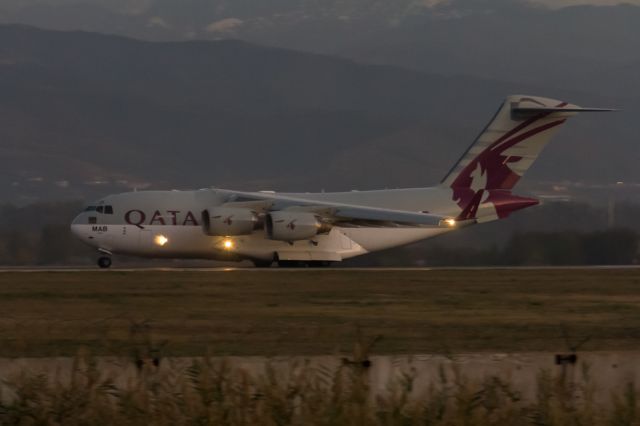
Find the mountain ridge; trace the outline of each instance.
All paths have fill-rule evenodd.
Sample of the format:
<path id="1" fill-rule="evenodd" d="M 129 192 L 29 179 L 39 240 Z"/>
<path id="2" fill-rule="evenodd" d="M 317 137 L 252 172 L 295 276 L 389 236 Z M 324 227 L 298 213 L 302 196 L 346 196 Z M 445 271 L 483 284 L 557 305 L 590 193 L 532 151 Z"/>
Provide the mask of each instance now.
<path id="1" fill-rule="evenodd" d="M 167 43 L 145 42 L 81 32 L 61 33 L 14 26 L 0 26 L 0 131 L 2 170 L 1 198 L 21 203 L 48 197 L 86 198 L 134 188 L 184 188 L 216 185 L 251 190 L 341 190 L 407 186 L 425 186 L 438 181 L 476 135 L 505 96 L 512 92 L 561 97 L 591 106 L 635 107 L 632 102 L 575 92 L 461 76 L 438 75 L 392 67 L 361 64 L 345 59 L 230 41 Z M 562 136 L 562 144 L 553 144 L 531 173 L 531 182 L 542 177 L 549 180 L 637 180 L 634 155 L 613 158 L 595 171 L 587 159 L 575 161 L 576 152 L 588 153 L 593 158 L 610 158 L 610 149 L 600 142 L 613 136 L 621 151 L 633 146 L 633 134 L 638 127 L 626 112 L 616 116 L 580 118 Z"/>

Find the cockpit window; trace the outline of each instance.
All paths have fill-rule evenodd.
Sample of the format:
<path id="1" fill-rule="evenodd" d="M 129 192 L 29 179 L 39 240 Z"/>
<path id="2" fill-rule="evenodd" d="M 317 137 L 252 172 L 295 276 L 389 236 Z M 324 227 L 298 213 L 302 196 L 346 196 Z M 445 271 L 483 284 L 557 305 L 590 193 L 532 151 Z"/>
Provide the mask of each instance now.
<path id="1" fill-rule="evenodd" d="M 110 205 L 101 205 L 99 206 L 87 206 L 84 211 L 86 212 L 90 212 L 95 211 L 99 213 L 106 214 L 113 214 L 113 207 Z"/>

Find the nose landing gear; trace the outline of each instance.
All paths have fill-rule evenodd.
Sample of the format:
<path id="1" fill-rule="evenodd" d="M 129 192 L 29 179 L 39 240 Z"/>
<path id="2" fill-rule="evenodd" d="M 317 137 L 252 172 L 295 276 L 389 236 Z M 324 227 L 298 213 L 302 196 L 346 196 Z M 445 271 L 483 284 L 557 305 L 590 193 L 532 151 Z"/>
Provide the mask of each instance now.
<path id="1" fill-rule="evenodd" d="M 99 258 L 98 257 L 97 263 L 100 268 L 105 269 L 110 267 L 112 263 L 111 257 L 103 256 Z"/>
<path id="2" fill-rule="evenodd" d="M 100 255 L 100 256 L 97 261 L 97 265 L 102 269 L 105 269 L 110 267 L 112 263 L 112 261 L 111 257 L 112 253 L 110 251 L 103 248 L 99 248 L 98 251 Z"/>

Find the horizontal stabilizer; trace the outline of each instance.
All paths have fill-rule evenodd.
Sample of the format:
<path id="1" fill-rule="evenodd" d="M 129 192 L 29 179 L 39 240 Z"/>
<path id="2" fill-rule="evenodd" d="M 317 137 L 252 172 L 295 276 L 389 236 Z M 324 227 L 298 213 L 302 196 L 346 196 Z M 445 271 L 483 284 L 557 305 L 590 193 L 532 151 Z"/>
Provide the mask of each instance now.
<path id="1" fill-rule="evenodd" d="M 531 106 L 529 105 L 525 106 L 521 106 L 517 103 L 513 103 L 511 108 L 512 116 L 517 119 L 532 117 L 539 114 L 566 113 L 595 112 L 614 112 L 619 110 L 607 108 L 586 108 L 574 106 L 568 107 L 553 107 Z"/>

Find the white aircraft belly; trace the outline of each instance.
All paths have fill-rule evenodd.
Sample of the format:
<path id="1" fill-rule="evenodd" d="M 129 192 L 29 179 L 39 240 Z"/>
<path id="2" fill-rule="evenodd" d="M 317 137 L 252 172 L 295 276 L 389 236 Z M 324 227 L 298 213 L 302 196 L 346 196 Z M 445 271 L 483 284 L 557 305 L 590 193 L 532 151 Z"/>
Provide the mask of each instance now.
<path id="1" fill-rule="evenodd" d="M 260 231 L 248 236 L 233 237 L 234 245 L 233 251 L 243 256 L 260 259 L 272 259 L 275 252 L 281 260 L 326 260 L 337 261 L 368 252 L 363 247 L 348 237 L 342 229 L 335 228 L 328 234 L 318 235 L 310 240 L 299 240 L 291 243 L 271 240 L 264 237 L 264 232 Z"/>
<path id="2" fill-rule="evenodd" d="M 310 240 L 302 240 L 291 243 L 266 239 L 263 231 L 257 231 L 250 235 L 231 237 L 233 244 L 231 249 L 224 249 L 225 237 L 215 237 L 204 235 L 200 227 L 190 226 L 147 225 L 142 228 L 130 225 L 112 225 L 105 226 L 85 225 L 85 235 L 94 237 L 86 242 L 99 248 L 115 253 L 153 257 L 193 257 L 215 259 L 227 259 L 234 256 L 257 259 L 273 259 L 275 253 L 282 260 L 325 260 L 338 261 L 370 252 L 407 244 L 444 233 L 447 229 L 395 228 L 342 228 L 336 227 L 328 234 L 319 235 Z M 158 237 L 166 238 L 165 244 L 158 244 Z M 94 229 L 105 229 L 98 232 Z"/>
<path id="3" fill-rule="evenodd" d="M 223 259 L 235 256 L 239 256 L 243 258 L 272 259 L 275 252 L 284 260 L 338 260 L 366 253 L 365 249 L 345 235 L 343 231 L 336 228 L 326 235 L 319 235 L 311 240 L 304 240 L 291 243 L 266 239 L 262 230 L 250 235 L 226 238 L 208 236 L 203 233 L 200 227 L 190 226 L 147 226 L 140 228 L 134 226 L 110 225 L 108 233 L 103 233 L 93 240 L 94 246 L 121 254 L 130 254 L 149 257 L 195 257 L 215 259 Z M 224 242 L 228 238 L 234 245 L 229 249 L 224 249 Z M 159 244 L 158 238 L 166 238 L 165 244 Z"/>
<path id="4" fill-rule="evenodd" d="M 450 229 L 436 228 L 345 228 L 344 231 L 347 236 L 368 252 L 381 250 L 411 243 L 436 236 L 450 231 Z"/>

